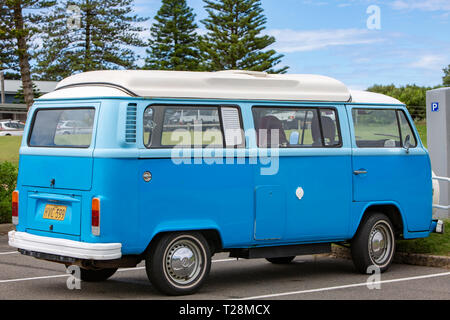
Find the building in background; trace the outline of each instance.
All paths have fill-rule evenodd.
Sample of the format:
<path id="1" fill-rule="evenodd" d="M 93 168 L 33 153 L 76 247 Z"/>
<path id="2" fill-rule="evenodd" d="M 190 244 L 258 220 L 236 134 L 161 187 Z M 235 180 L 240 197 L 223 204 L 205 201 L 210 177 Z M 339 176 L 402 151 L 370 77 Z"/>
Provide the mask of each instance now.
<path id="1" fill-rule="evenodd" d="M 0 120 L 3 119 L 20 120 L 25 121 L 27 116 L 27 108 L 25 104 L 19 103 L 15 97 L 17 93 L 21 88 L 22 84 L 21 80 L 4 80 L 4 101 L 0 101 Z M 42 94 L 44 94 L 52 91 L 56 88 L 57 82 L 51 81 L 32 81 L 36 85 L 36 89 Z"/>

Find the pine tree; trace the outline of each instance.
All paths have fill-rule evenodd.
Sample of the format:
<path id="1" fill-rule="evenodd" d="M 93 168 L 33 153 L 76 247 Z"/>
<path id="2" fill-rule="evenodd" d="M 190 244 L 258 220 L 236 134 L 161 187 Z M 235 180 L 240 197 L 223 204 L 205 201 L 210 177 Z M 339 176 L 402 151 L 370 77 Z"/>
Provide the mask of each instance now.
<path id="1" fill-rule="evenodd" d="M 44 16 L 43 10 L 54 5 L 57 1 L 45 0 L 5 0 L 0 3 L 0 51 L 1 67 L 14 72 L 9 74 L 13 77 L 17 77 L 17 72 L 19 72 L 21 77 L 25 104 L 26 103 L 29 109 L 34 100 L 33 89 L 31 78 L 30 62 L 31 58 L 30 51 L 31 49 L 32 37 L 40 32 L 38 25 L 38 21 Z"/>
<path id="2" fill-rule="evenodd" d="M 16 93 L 14 97 L 14 103 L 21 103 L 21 104 L 25 103 L 25 101 L 23 87 L 21 87 Z M 32 85 L 33 95 L 35 99 L 40 97 L 42 94 L 41 92 L 35 83 L 33 81 Z"/>
<path id="3" fill-rule="evenodd" d="M 144 69 L 191 71 L 201 70 L 201 58 L 199 46 L 199 37 L 196 32 L 197 26 L 195 23 L 195 15 L 192 9 L 188 7 L 185 0 L 163 0 L 161 7 L 155 17 L 156 23 L 150 28 L 151 34 L 150 47 L 147 51 L 148 56 L 145 61 Z"/>
<path id="4" fill-rule="evenodd" d="M 18 74 L 19 68 L 15 54 L 15 44 L 12 35 L 8 32 L 11 28 L 8 19 L 10 19 L 9 10 L 6 6 L 6 3 L 1 2 L 0 7 L 0 71 L 5 70 L 10 70 L 14 74 Z"/>
<path id="5" fill-rule="evenodd" d="M 199 46 L 199 37 L 196 32 L 195 14 L 193 13 L 193 9 L 187 6 L 186 0 L 163 0 L 162 5 L 154 19 L 156 21 L 151 28 L 151 34 L 150 47 L 147 51 L 148 56 L 144 68 L 147 69 L 189 71 L 201 70 L 201 58 Z"/>
<path id="6" fill-rule="evenodd" d="M 265 28 L 266 19 L 263 13 L 260 0 L 204 0 L 208 17 L 202 21 L 208 31 L 203 42 L 203 50 L 206 54 L 208 68 L 212 71 L 242 69 L 254 71 L 264 71 L 272 73 L 284 73 L 289 67 L 285 67 L 278 69 L 274 69 L 281 61 L 282 55 L 277 54 L 274 49 L 264 50 L 275 42 L 275 38 L 268 35 L 262 35 L 261 33 Z"/>
<path id="7" fill-rule="evenodd" d="M 136 62 L 138 58 L 133 48 L 146 46 L 139 33 L 145 30 L 136 24 L 147 20 L 133 14 L 133 0 L 67 0 L 61 2 L 51 11 L 43 22 L 43 29 L 42 46 L 36 55 L 37 65 L 35 70 L 39 75 L 40 79 L 49 80 L 59 80 L 75 73 L 94 70 L 115 69 L 131 69 L 136 68 Z"/>

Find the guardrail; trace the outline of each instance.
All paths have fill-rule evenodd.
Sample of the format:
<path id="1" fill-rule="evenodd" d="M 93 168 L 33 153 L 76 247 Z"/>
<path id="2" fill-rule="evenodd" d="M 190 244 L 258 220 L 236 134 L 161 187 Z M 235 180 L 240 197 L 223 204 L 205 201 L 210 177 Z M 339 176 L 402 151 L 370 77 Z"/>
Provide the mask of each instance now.
<path id="1" fill-rule="evenodd" d="M 450 178 L 446 177 L 443 177 L 435 176 L 431 178 L 434 180 L 449 182 L 450 182 Z M 450 205 L 448 206 L 444 206 L 436 204 L 433 204 L 433 208 L 448 210 L 450 209 Z"/>

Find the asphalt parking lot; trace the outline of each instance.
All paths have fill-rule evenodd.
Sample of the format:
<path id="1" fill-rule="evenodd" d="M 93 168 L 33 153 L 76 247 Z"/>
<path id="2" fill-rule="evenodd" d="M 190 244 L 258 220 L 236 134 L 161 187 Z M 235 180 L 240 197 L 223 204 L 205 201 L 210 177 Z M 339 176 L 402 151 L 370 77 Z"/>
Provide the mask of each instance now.
<path id="1" fill-rule="evenodd" d="M 317 299 L 384 300 L 415 299 L 419 300 L 436 299 L 450 300 L 450 270 L 436 268 L 394 264 L 388 272 L 381 275 L 377 283 L 369 282 L 371 289 L 367 286 L 368 276 L 356 273 L 351 261 L 324 256 L 299 256 L 290 265 L 274 265 L 263 259 L 248 260 L 228 258 L 226 254 L 214 255 L 209 279 L 200 292 L 193 296 L 167 297 L 158 293 L 147 279 L 143 263 L 136 268 L 121 269 L 107 281 L 102 283 L 91 283 L 81 282 L 81 288 L 70 290 L 66 284 L 68 277 L 64 266 L 24 256 L 7 245 L 7 235 L 0 235 L 0 300 L 23 299 L 31 300 L 62 299 L 171 299 L 220 300 L 237 299 L 262 300 Z"/>

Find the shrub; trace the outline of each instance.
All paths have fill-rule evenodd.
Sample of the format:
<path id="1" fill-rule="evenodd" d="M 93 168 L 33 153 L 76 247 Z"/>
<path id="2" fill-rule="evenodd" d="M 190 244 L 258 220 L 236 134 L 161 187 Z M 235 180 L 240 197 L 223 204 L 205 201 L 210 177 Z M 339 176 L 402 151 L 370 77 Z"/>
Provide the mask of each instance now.
<path id="1" fill-rule="evenodd" d="M 11 223 L 11 197 L 16 185 L 17 175 L 17 167 L 9 162 L 0 163 L 0 223 Z"/>

